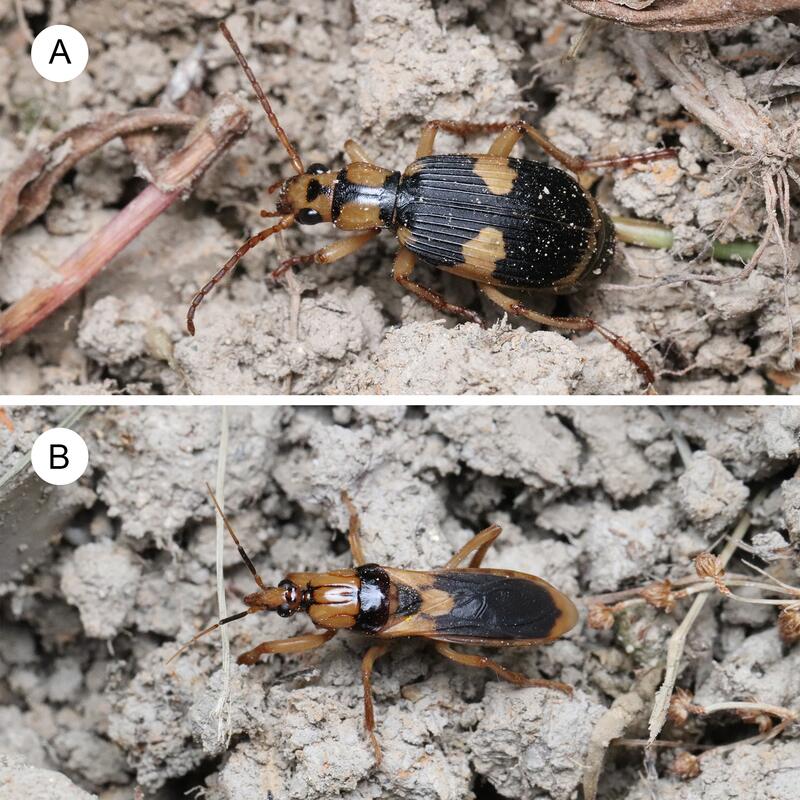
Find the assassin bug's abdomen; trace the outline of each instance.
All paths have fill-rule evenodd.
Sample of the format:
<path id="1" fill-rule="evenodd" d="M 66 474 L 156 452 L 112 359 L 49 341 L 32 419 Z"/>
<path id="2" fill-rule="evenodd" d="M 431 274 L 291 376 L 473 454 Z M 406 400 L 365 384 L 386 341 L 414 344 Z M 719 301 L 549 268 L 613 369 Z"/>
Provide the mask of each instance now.
<path id="1" fill-rule="evenodd" d="M 613 225 L 589 194 L 567 173 L 543 163 L 521 159 L 481 155 L 433 155 L 416 160 L 406 170 L 399 185 L 394 223 L 400 243 L 426 263 L 493 285 L 525 289 L 566 288 L 590 270 L 602 269 L 610 262 L 614 251 Z"/>

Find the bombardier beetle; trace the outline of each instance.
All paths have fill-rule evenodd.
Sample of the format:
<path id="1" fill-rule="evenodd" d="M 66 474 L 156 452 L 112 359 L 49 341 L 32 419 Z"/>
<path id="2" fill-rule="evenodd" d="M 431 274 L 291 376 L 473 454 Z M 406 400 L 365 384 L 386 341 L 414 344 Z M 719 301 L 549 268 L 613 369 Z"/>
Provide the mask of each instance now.
<path id="1" fill-rule="evenodd" d="M 485 123 L 432 120 L 424 124 L 415 159 L 402 173 L 375 165 L 360 145 L 349 139 L 343 148 L 351 163 L 337 171 L 315 163 L 306 168 L 280 124 L 247 61 L 224 23 L 219 26 L 239 61 L 297 174 L 271 187 L 280 188 L 276 211 L 261 211 L 262 217 L 279 217 L 278 223 L 250 237 L 194 296 L 187 312 L 187 330 L 194 335 L 194 316 L 199 304 L 248 251 L 269 237 L 295 224 L 312 225 L 324 222 L 355 234 L 330 244 L 311 254 L 289 258 L 272 274 L 275 278 L 291 267 L 307 263 L 330 264 L 358 250 L 386 228 L 394 233 L 400 246 L 392 267 L 395 281 L 439 310 L 484 325 L 479 314 L 453 303 L 411 278 L 416 260 L 473 281 L 481 292 L 506 312 L 562 330 L 597 331 L 632 361 L 650 387 L 654 382 L 653 373 L 642 357 L 624 340 L 587 316 L 551 316 L 534 310 L 506 293 L 506 289 L 564 294 L 576 290 L 587 277 L 603 273 L 613 261 L 616 235 L 612 221 L 582 184 L 562 170 L 537 161 L 511 157 L 512 148 L 526 135 L 577 177 L 591 169 L 619 167 L 676 156 L 672 148 L 602 160 L 588 160 L 566 154 L 527 122 Z M 462 135 L 496 132 L 497 136 L 487 154 L 433 154 L 435 138 L 440 130 Z"/>
<path id="2" fill-rule="evenodd" d="M 197 634 L 170 658 L 170 662 L 200 638 L 226 624 L 255 613 L 274 610 L 284 618 L 303 611 L 322 632 L 306 633 L 287 639 L 264 642 L 237 657 L 238 664 L 253 665 L 265 654 L 294 654 L 318 648 L 344 628 L 380 640 L 364 653 L 361 669 L 364 694 L 364 724 L 373 746 L 377 764 L 381 762 L 381 748 L 375 733 L 371 680 L 374 664 L 398 638 L 421 637 L 432 641 L 440 655 L 466 666 L 491 669 L 499 677 L 520 686 L 552 688 L 570 695 L 573 687 L 558 681 L 530 678 L 505 667 L 485 656 L 454 649 L 453 644 L 495 647 L 518 647 L 545 644 L 567 633 L 577 624 L 578 610 L 569 598 L 539 577 L 512 570 L 482 568 L 481 563 L 502 529 L 495 524 L 476 534 L 443 567 L 424 571 L 399 569 L 366 562 L 361 542 L 359 516 L 346 490 L 341 496 L 349 512 L 349 544 L 355 568 L 315 572 L 290 573 L 274 587 L 265 585 L 209 487 L 212 500 L 259 589 L 243 598 L 248 609 L 223 619 Z M 460 566 L 469 559 L 467 568 Z"/>

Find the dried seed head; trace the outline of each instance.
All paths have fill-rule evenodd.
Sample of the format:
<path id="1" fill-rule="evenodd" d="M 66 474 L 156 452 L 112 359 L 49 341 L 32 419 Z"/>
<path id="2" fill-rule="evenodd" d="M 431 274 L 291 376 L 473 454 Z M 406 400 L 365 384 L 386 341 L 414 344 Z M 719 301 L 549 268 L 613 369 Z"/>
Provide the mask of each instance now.
<path id="1" fill-rule="evenodd" d="M 682 751 L 678 753 L 671 766 L 671 771 L 682 780 L 688 780 L 697 777 L 701 771 L 700 763 L 697 757 L 686 751 Z"/>
<path id="2" fill-rule="evenodd" d="M 646 602 L 654 607 L 663 609 L 670 613 L 674 610 L 676 601 L 674 593 L 672 591 L 672 585 L 668 579 L 661 582 L 654 584 L 642 590 L 641 595 Z"/>
<path id="3" fill-rule="evenodd" d="M 784 607 L 781 611 L 778 617 L 778 629 L 782 640 L 788 644 L 792 644 L 800 639 L 800 604 L 794 604 Z"/>
<path id="4" fill-rule="evenodd" d="M 668 717 L 671 722 L 678 726 L 683 726 L 689 718 L 690 714 L 695 712 L 698 707 L 692 704 L 692 694 L 688 691 L 681 688 L 677 688 L 671 698 L 668 709 Z"/>
<path id="5" fill-rule="evenodd" d="M 695 567 L 697 575 L 702 578 L 709 578 L 713 580 L 718 590 L 723 594 L 730 595 L 730 592 L 725 584 L 724 579 L 725 571 L 719 558 L 715 555 L 709 552 L 702 552 L 695 559 Z"/>
<path id="6" fill-rule="evenodd" d="M 763 711 L 752 709 L 738 709 L 736 713 L 745 723 L 757 725 L 760 733 L 765 733 L 771 730 L 773 726 L 773 721 L 769 714 Z"/>
<path id="7" fill-rule="evenodd" d="M 596 603 L 589 606 L 587 617 L 587 622 L 590 628 L 601 630 L 608 630 L 613 627 L 615 619 L 613 611 L 607 606 L 599 603 Z"/>

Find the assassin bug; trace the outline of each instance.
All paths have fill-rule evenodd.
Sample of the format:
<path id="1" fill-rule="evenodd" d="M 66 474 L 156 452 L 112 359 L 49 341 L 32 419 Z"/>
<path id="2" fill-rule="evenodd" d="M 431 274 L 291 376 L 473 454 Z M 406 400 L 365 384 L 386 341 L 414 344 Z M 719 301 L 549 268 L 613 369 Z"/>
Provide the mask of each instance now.
<path id="1" fill-rule="evenodd" d="M 372 645 L 363 656 L 361 670 L 364 693 L 364 721 L 379 765 L 382 751 L 375 734 L 371 679 L 375 661 L 387 652 L 394 639 L 416 637 L 430 639 L 440 655 L 466 666 L 491 669 L 499 677 L 520 686 L 552 688 L 571 695 L 572 687 L 557 681 L 529 678 L 481 655 L 465 653 L 454 648 L 453 644 L 505 647 L 529 646 L 547 643 L 567 633 L 577 622 L 578 612 L 571 600 L 541 578 L 511 570 L 481 568 L 486 552 L 502 531 L 495 523 L 476 535 L 441 568 L 423 571 L 397 569 L 366 562 L 360 536 L 360 520 L 354 505 L 345 490 L 341 495 L 349 513 L 349 544 L 355 568 L 320 572 L 289 573 L 275 588 L 265 585 L 209 487 L 212 500 L 259 590 L 243 598 L 248 609 L 223 619 L 197 634 L 170 658 L 170 662 L 200 638 L 226 624 L 261 611 L 275 611 L 284 618 L 303 610 L 322 632 L 301 634 L 289 639 L 264 642 L 237 657 L 238 664 L 254 665 L 267 653 L 294 654 L 318 648 L 345 628 L 382 641 Z M 468 567 L 460 567 L 469 558 Z"/>
<path id="2" fill-rule="evenodd" d="M 527 135 L 558 162 L 577 175 L 594 168 L 620 167 L 675 156 L 673 148 L 603 160 L 587 160 L 566 154 L 527 122 L 477 123 L 434 120 L 424 124 L 415 159 L 402 173 L 374 165 L 360 145 L 349 139 L 343 148 L 351 163 L 337 172 L 317 163 L 306 168 L 280 124 L 247 61 L 224 23 L 219 26 L 235 54 L 298 175 L 272 186 L 280 189 L 276 211 L 261 211 L 262 217 L 279 217 L 279 222 L 249 238 L 194 296 L 187 311 L 187 330 L 194 335 L 194 316 L 199 304 L 252 247 L 297 222 L 303 226 L 325 222 L 356 234 L 323 247 L 315 253 L 287 259 L 272 273 L 275 278 L 290 267 L 313 262 L 329 264 L 357 251 L 385 228 L 392 230 L 400 243 L 392 274 L 398 283 L 439 310 L 484 325 L 479 314 L 451 302 L 411 278 L 416 259 L 474 282 L 483 294 L 505 311 L 560 330 L 597 331 L 631 360 L 650 387 L 654 382 L 653 373 L 642 357 L 623 339 L 588 317 L 546 316 L 506 294 L 502 289 L 537 290 L 559 295 L 575 290 L 589 276 L 604 272 L 613 260 L 616 239 L 614 225 L 589 192 L 564 171 L 536 161 L 509 157 L 515 144 Z M 433 155 L 434 140 L 439 130 L 458 134 L 499 133 L 486 155 Z"/>

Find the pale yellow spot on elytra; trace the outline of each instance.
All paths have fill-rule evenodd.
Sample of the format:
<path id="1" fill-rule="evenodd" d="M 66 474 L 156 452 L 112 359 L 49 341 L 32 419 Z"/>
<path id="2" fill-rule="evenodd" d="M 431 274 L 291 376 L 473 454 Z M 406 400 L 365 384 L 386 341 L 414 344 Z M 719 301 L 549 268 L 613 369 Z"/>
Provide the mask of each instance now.
<path id="1" fill-rule="evenodd" d="M 504 195 L 510 193 L 518 173 L 506 162 L 499 163 L 495 160 L 486 159 L 478 157 L 474 166 L 474 172 L 481 177 L 490 191 L 496 195 Z"/>
<path id="2" fill-rule="evenodd" d="M 463 245 L 464 263 L 477 265 L 484 264 L 494 265 L 506 256 L 503 233 L 498 229 L 491 227 L 484 227 L 478 235 Z"/>

